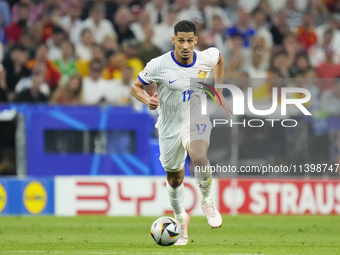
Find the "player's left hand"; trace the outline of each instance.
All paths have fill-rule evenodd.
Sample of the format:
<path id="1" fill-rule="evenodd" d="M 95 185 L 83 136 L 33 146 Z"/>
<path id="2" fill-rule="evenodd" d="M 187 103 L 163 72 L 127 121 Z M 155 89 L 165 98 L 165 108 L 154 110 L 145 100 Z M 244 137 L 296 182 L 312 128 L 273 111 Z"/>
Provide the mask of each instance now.
<path id="1" fill-rule="evenodd" d="M 228 118 L 230 118 L 232 114 L 233 114 L 229 105 L 227 102 L 227 100 L 223 97 L 225 96 L 220 96 L 222 104 L 222 106 L 218 98 L 217 97 L 216 95 L 215 98 L 215 99 L 217 103 L 219 108 L 221 109 L 223 106 L 223 108 L 226 112 Z"/>

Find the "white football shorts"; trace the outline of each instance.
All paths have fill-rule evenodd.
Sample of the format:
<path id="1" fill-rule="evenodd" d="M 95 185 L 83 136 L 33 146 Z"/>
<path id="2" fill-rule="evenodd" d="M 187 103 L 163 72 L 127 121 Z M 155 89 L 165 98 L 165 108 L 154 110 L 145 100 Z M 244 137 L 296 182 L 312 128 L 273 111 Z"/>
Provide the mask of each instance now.
<path id="1" fill-rule="evenodd" d="M 169 138 L 159 137 L 160 155 L 160 160 L 162 165 L 166 172 L 177 172 L 183 169 L 187 155 L 187 148 L 189 144 L 193 141 L 199 140 L 203 140 L 210 144 L 210 137 L 212 125 L 208 116 L 201 114 L 201 106 L 200 102 L 199 97 L 194 97 L 190 105 L 190 117 L 187 122 L 183 124 L 181 132 L 176 136 Z"/>

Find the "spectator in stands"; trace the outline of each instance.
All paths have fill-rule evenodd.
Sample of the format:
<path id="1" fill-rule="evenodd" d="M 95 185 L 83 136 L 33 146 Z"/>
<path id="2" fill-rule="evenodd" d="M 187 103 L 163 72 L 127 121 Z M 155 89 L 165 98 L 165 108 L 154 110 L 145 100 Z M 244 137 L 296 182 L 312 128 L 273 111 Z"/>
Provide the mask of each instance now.
<path id="1" fill-rule="evenodd" d="M 115 92 L 112 98 L 111 104 L 117 106 L 125 106 L 132 105 L 137 103 L 135 98 L 131 95 L 130 90 L 132 85 L 134 81 L 133 77 L 132 79 L 133 71 L 131 67 L 125 66 L 122 70 L 122 80 L 120 81 L 115 82 L 114 89 L 115 87 Z"/>
<path id="2" fill-rule="evenodd" d="M 174 9 L 170 8 L 166 21 L 161 23 L 154 26 L 154 35 L 152 40 L 155 45 L 156 46 L 164 53 L 169 51 L 173 49 L 174 47 L 172 41 L 168 39 L 172 37 L 173 37 L 174 29 L 174 25 L 176 24 L 177 20 L 177 11 Z"/>
<path id="3" fill-rule="evenodd" d="M 226 29 L 226 34 L 229 38 L 237 34 L 241 35 L 243 38 L 244 47 L 247 48 L 251 45 L 251 41 L 254 37 L 256 33 L 256 31 L 250 26 L 250 22 L 249 13 L 247 10 L 240 8 L 238 11 L 238 21 L 235 25 L 230 27 Z"/>
<path id="4" fill-rule="evenodd" d="M 305 70 L 298 72 L 292 80 L 290 85 L 293 87 L 301 88 L 306 89 L 311 92 L 309 88 L 310 88 L 311 82 L 310 84 L 309 79 L 306 79 L 306 75 L 307 71 Z M 302 99 L 306 97 L 307 96 L 303 93 L 293 93 L 293 97 L 296 99 Z M 309 101 L 303 104 L 307 109 L 310 109 L 311 107 L 312 100 L 309 100 Z M 287 95 L 287 97 L 291 96 L 292 95 Z"/>
<path id="5" fill-rule="evenodd" d="M 235 86 L 236 85 L 245 93 L 247 93 L 247 89 L 250 87 L 252 87 L 250 83 L 250 81 L 249 76 L 247 72 L 242 72 L 240 78 L 236 80 Z"/>
<path id="6" fill-rule="evenodd" d="M 283 9 L 278 12 L 278 14 L 274 18 L 272 23 L 270 27 L 270 31 L 272 35 L 274 45 L 280 45 L 283 43 L 284 37 L 284 36 L 289 30 L 287 23 L 287 17 L 288 19 L 287 11 L 284 9 Z"/>
<path id="7" fill-rule="evenodd" d="M 270 76 L 263 85 L 259 86 L 253 90 L 253 102 L 259 102 L 272 103 L 272 96 L 273 88 L 277 88 L 278 93 L 277 98 L 278 98 L 278 102 L 281 102 L 281 89 L 284 85 L 284 80 L 282 79 L 283 77 L 280 71 L 273 69 L 270 74 Z"/>
<path id="8" fill-rule="evenodd" d="M 168 2 L 165 0 L 151 0 L 146 4 L 145 9 L 150 15 L 152 25 L 153 24 L 159 24 L 163 22 L 166 22 L 167 18 L 168 10 Z"/>
<path id="9" fill-rule="evenodd" d="M 224 45 L 224 47 L 221 51 L 222 51 L 225 61 L 225 65 L 227 65 L 230 61 L 231 57 L 234 52 L 241 52 L 242 56 L 244 60 L 249 59 L 251 55 L 249 48 L 244 48 L 244 43 L 243 36 L 239 34 L 236 34 L 227 39 Z"/>
<path id="10" fill-rule="evenodd" d="M 63 79 L 67 79 L 76 73 L 77 73 L 76 62 L 75 64 L 74 53 L 75 50 L 73 44 L 69 41 L 65 40 L 67 41 L 64 41 L 61 48 L 62 48 L 62 58 L 56 60 L 55 63 L 58 69 L 61 74 Z"/>
<path id="11" fill-rule="evenodd" d="M 89 31 L 91 30 L 86 28 L 82 30 L 81 35 L 81 43 L 80 41 L 77 45 L 76 43 L 76 54 L 79 60 L 86 61 L 90 61 L 91 57 L 92 59 L 92 54 L 93 48 L 92 48 L 94 41 L 94 39 L 91 31 Z"/>
<path id="12" fill-rule="evenodd" d="M 89 28 L 92 33 L 94 37 L 95 42 L 102 44 L 106 35 L 116 35 L 116 33 L 110 21 L 106 19 L 104 19 L 105 11 L 105 6 L 101 4 L 96 4 L 91 10 L 89 18 L 87 18 L 84 22 L 84 28 Z"/>
<path id="13" fill-rule="evenodd" d="M 178 17 L 177 19 L 178 21 L 183 20 L 191 20 L 195 17 L 196 13 L 196 11 L 190 0 L 175 0 L 173 5 L 168 9 L 171 9 L 176 10 L 177 14 L 178 12 Z"/>
<path id="14" fill-rule="evenodd" d="M 307 50 L 312 46 L 317 43 L 317 36 L 315 30 L 313 26 L 313 17 L 311 13 L 310 12 L 306 12 L 303 17 L 302 26 L 299 27 L 297 31 L 297 36 L 298 40 L 303 47 Z"/>
<path id="15" fill-rule="evenodd" d="M 307 10 L 310 11 L 313 17 L 313 23 L 314 27 L 316 27 L 322 25 L 326 22 L 327 18 L 327 15 L 329 15 L 329 12 L 323 0 L 309 0 Z"/>
<path id="16" fill-rule="evenodd" d="M 329 29 L 325 31 L 323 38 L 322 43 L 318 45 L 315 45 L 309 49 L 308 53 L 311 59 L 311 62 L 312 66 L 316 67 L 325 61 L 326 56 L 325 55 L 325 49 L 330 48 L 332 48 L 332 42 L 334 33 L 334 29 Z M 333 59 L 335 63 L 339 64 L 340 62 L 340 49 L 339 47 L 335 49 L 334 50 L 334 54 Z"/>
<path id="17" fill-rule="evenodd" d="M 131 23 L 130 28 L 130 29 L 133 33 L 136 39 L 140 42 L 142 42 L 145 38 L 143 27 L 147 25 L 151 25 L 151 22 L 150 15 L 145 9 L 141 9 L 139 13 L 138 18 L 136 22 Z"/>
<path id="18" fill-rule="evenodd" d="M 138 42 L 134 39 L 132 40 L 124 41 L 122 45 L 124 55 L 126 56 L 127 60 L 127 65 L 133 69 L 133 78 L 136 79 L 137 79 L 138 74 L 143 70 L 144 66 L 144 65 L 141 59 L 138 58 L 138 52 L 137 48 L 138 46 Z"/>
<path id="19" fill-rule="evenodd" d="M 227 81 L 233 84 L 234 81 L 240 78 L 243 72 L 243 71 L 241 67 L 243 63 L 243 57 L 241 52 L 233 52 L 231 56 L 230 61 L 228 64 L 224 74 Z"/>
<path id="20" fill-rule="evenodd" d="M 315 29 L 317 34 L 318 39 L 318 43 L 321 45 L 323 43 L 324 33 L 328 30 L 330 29 L 333 30 L 332 40 L 331 44 L 333 48 L 334 49 L 338 48 L 338 47 L 340 44 L 340 31 L 338 28 L 337 19 L 334 15 L 330 15 L 328 18 L 327 22 L 322 25 L 319 26 Z"/>
<path id="21" fill-rule="evenodd" d="M 62 1 L 58 0 L 46 0 L 42 1 L 43 8 L 43 12 L 48 13 L 52 12 L 50 11 L 56 8 L 60 8 L 61 11 L 61 9 Z"/>
<path id="22" fill-rule="evenodd" d="M 256 37 L 262 37 L 264 38 L 266 43 L 266 47 L 271 48 L 272 48 L 273 43 L 273 39 L 271 34 L 267 27 L 265 25 L 266 18 L 265 13 L 264 14 L 261 10 L 257 9 L 252 14 L 252 22 L 256 32 Z"/>
<path id="23" fill-rule="evenodd" d="M 126 65 L 127 61 L 125 55 L 119 52 L 112 51 L 107 54 L 108 64 L 104 69 L 103 72 L 102 77 L 107 80 L 115 79 L 116 80 L 121 80 L 122 78 L 122 66 Z"/>
<path id="24" fill-rule="evenodd" d="M 272 25 L 273 21 L 274 13 L 273 15 L 272 9 L 271 2 L 268 1 L 270 0 L 260 0 L 254 10 L 254 11 L 259 10 L 265 15 L 265 26 L 269 28 Z"/>
<path id="25" fill-rule="evenodd" d="M 311 99 L 310 110 L 320 110 L 320 98 L 321 96 L 319 87 L 318 83 L 317 74 L 317 70 L 314 68 L 309 68 L 306 72 L 304 78 L 308 84 L 308 89 L 311 93 Z"/>
<path id="26" fill-rule="evenodd" d="M 27 62 L 26 66 L 30 69 L 32 69 L 36 64 L 37 63 L 43 63 L 45 66 L 46 71 L 45 72 L 45 79 L 49 86 L 52 90 L 56 88 L 61 77 L 61 75 L 58 69 L 52 61 L 48 59 L 48 48 L 46 44 L 40 44 L 37 49 L 36 56 L 35 58 Z"/>
<path id="27" fill-rule="evenodd" d="M 325 90 L 332 89 L 333 85 L 333 79 L 339 76 L 340 76 L 340 65 L 335 63 L 333 58 L 334 54 L 334 50 L 330 47 L 324 50 L 326 58 L 324 62 L 318 66 L 317 65 L 318 77 L 321 78 L 331 78 L 329 79 L 322 79 L 321 91 L 323 92 Z"/>
<path id="28" fill-rule="evenodd" d="M 18 42 L 22 32 L 26 29 L 28 29 L 28 24 L 27 24 L 29 16 L 29 7 L 25 4 L 19 4 L 18 17 L 17 21 L 15 21 L 8 26 L 7 25 L 6 31 L 5 29 L 7 39 L 9 43 L 14 43 Z"/>
<path id="29" fill-rule="evenodd" d="M 26 48 L 21 45 L 14 45 L 11 50 L 10 58 L 6 61 L 3 64 L 7 74 L 6 75 L 6 85 L 7 83 L 6 89 L 8 96 L 9 101 L 13 100 L 15 96 L 14 92 L 15 88 L 15 86 L 19 81 L 21 79 L 30 76 L 31 72 L 25 65 L 28 59 L 28 56 Z"/>
<path id="30" fill-rule="evenodd" d="M 336 23 L 336 27 L 335 25 L 336 29 L 338 29 L 339 31 L 340 27 L 340 16 L 337 12 L 335 15 L 334 13 L 334 18 Z"/>
<path id="31" fill-rule="evenodd" d="M 17 95 L 23 91 L 24 90 L 31 87 L 33 83 L 33 73 L 46 73 L 46 67 L 44 63 L 40 62 L 36 62 L 35 66 L 33 67 L 31 76 L 20 79 L 18 83 L 15 86 L 15 94 Z M 41 85 L 39 90 L 42 93 L 47 97 L 49 97 L 50 93 L 50 89 L 48 84 L 47 84 L 45 80 Z"/>
<path id="32" fill-rule="evenodd" d="M 297 39 L 297 37 L 295 33 L 290 31 L 286 34 L 285 34 L 282 46 L 277 46 L 279 47 L 274 48 L 274 52 L 273 54 L 278 51 L 285 51 L 287 54 L 287 64 L 289 67 L 293 65 L 295 60 L 298 53 L 305 51 L 305 50 L 299 43 Z"/>
<path id="33" fill-rule="evenodd" d="M 289 70 L 292 77 L 296 77 L 297 75 L 302 73 L 305 74 L 311 67 L 311 66 L 308 54 L 306 52 L 302 52 L 297 55 L 297 56 L 293 66 L 291 66 Z"/>
<path id="34" fill-rule="evenodd" d="M 267 71 L 263 66 L 263 62 L 264 48 L 260 46 L 257 46 L 252 49 L 252 58 L 251 62 L 245 69 L 250 79 L 251 86 L 254 88 L 258 87 L 258 86 L 262 85 L 267 77 Z"/>
<path id="35" fill-rule="evenodd" d="M 224 24 L 224 26 L 229 27 L 231 24 L 231 22 L 226 14 L 221 7 L 218 6 L 216 0 L 206 1 L 208 0 L 198 0 L 196 9 L 196 13 L 190 18 L 193 20 L 200 20 L 201 26 L 203 27 L 198 27 L 198 29 L 205 29 L 209 31 L 212 29 L 213 21 L 213 17 L 215 16 L 219 16 L 222 20 Z"/>
<path id="36" fill-rule="evenodd" d="M 22 34 L 26 34 L 30 38 L 31 44 L 35 47 L 40 44 L 43 40 L 42 41 L 43 35 L 43 25 L 44 25 L 42 21 L 39 21 L 37 22 L 31 26 L 30 30 L 22 33 Z M 23 43 L 21 42 L 20 42 L 21 44 Z M 34 55 L 33 56 L 34 58 Z"/>
<path id="37" fill-rule="evenodd" d="M 7 1 L 3 0 L 0 0 L 0 14 L 2 17 L 2 22 L 4 27 L 6 27 L 10 24 L 11 20 L 10 7 Z"/>
<path id="38" fill-rule="evenodd" d="M 57 6 L 50 9 L 49 9 L 43 13 L 40 22 L 42 26 L 42 41 L 45 42 L 52 36 L 53 28 L 56 26 L 60 27 L 59 25 L 59 21 L 62 15 L 62 12 L 60 7 Z"/>
<path id="39" fill-rule="evenodd" d="M 270 71 L 271 74 L 273 70 L 275 74 L 276 73 L 279 72 L 281 76 L 286 78 L 291 77 L 291 75 L 289 71 L 289 68 L 290 66 L 288 62 L 288 54 L 286 51 L 282 50 L 283 51 L 280 51 L 273 56 L 272 65 L 272 67 Z"/>
<path id="40" fill-rule="evenodd" d="M 287 0 L 286 3 L 286 8 L 288 16 L 287 23 L 289 28 L 293 29 L 298 27 L 301 25 L 302 17 L 302 12 L 299 10 L 298 9 L 296 5 L 296 1 L 294 0 Z"/>
<path id="41" fill-rule="evenodd" d="M 92 50 L 92 58 L 90 59 L 98 59 L 102 61 L 104 66 L 105 65 L 106 65 L 105 53 L 105 49 L 102 46 L 102 45 L 94 43 Z M 76 66 L 79 74 L 83 77 L 85 77 L 89 75 L 90 67 L 90 61 L 83 60 L 79 60 L 76 62 Z"/>
<path id="42" fill-rule="evenodd" d="M 81 76 L 77 74 L 73 74 L 68 80 L 64 86 L 59 86 L 55 92 L 54 93 L 50 101 L 51 103 L 62 104 L 81 104 L 82 102 L 82 80 Z"/>
<path id="43" fill-rule="evenodd" d="M 44 85 L 45 80 L 45 76 L 43 72 L 33 72 L 32 75 L 32 86 L 29 88 L 24 89 L 24 90 L 17 95 L 14 101 L 20 103 L 44 103 L 48 101 L 48 97 L 47 97 L 42 93 L 40 92 L 40 88 L 43 83 Z"/>
<path id="44" fill-rule="evenodd" d="M 203 51 L 207 49 L 212 46 L 211 45 L 210 38 L 208 32 L 205 30 L 202 29 L 197 31 L 197 35 L 199 39 L 194 49 L 196 50 Z"/>
<path id="45" fill-rule="evenodd" d="M 135 38 L 134 34 L 130 28 L 129 27 L 129 26 L 132 21 L 132 17 L 131 12 L 129 8 L 125 6 L 124 6 L 119 7 L 119 8 L 114 16 L 114 28 L 117 34 L 117 40 L 120 45 L 124 40 L 133 39 Z"/>
<path id="46" fill-rule="evenodd" d="M 48 40 L 47 38 L 46 44 L 48 47 L 49 53 L 48 51 L 48 56 L 50 60 L 54 60 L 61 59 L 62 57 L 62 45 L 65 40 L 66 40 L 67 36 L 65 32 L 62 28 L 58 26 L 54 26 L 52 30 L 52 34 L 50 38 Z"/>
<path id="47" fill-rule="evenodd" d="M 38 21 L 43 10 L 43 4 L 41 3 L 37 5 L 35 4 L 33 0 L 20 0 L 19 3 L 15 4 L 12 8 L 11 15 L 12 21 L 17 21 L 19 18 L 19 14 L 20 4 L 24 4 L 28 6 L 29 10 L 29 21 L 31 25 L 32 24 Z"/>
<path id="48" fill-rule="evenodd" d="M 228 18 L 233 24 L 237 22 L 237 9 L 239 8 L 239 4 L 238 1 L 232 0 L 226 0 L 224 1 L 225 5 L 224 10 Z"/>
<path id="49" fill-rule="evenodd" d="M 340 115 L 340 77 L 336 77 L 338 78 L 334 80 L 334 85 L 332 89 L 323 92 L 321 96 L 321 107 L 331 116 L 335 116 L 339 117 Z"/>
<path id="50" fill-rule="evenodd" d="M 26 48 L 26 49 L 28 53 L 28 59 L 30 59 L 34 58 L 36 50 L 36 45 L 34 44 L 30 34 L 30 31 L 24 31 L 21 35 L 18 44 L 21 45 Z"/>
<path id="51" fill-rule="evenodd" d="M 138 48 L 138 56 L 142 61 L 144 64 L 145 65 L 152 59 L 157 57 L 161 55 L 162 54 L 160 49 L 156 46 L 154 45 L 152 41 L 153 35 L 153 28 L 151 25 L 147 25 L 143 27 L 145 38 L 139 45 Z"/>
<path id="52" fill-rule="evenodd" d="M 223 47 L 224 41 L 224 32 L 226 28 L 220 16 L 216 15 L 213 17 L 212 28 L 212 29 L 209 36 L 210 38 L 211 44 L 219 49 L 220 49 Z"/>
<path id="53" fill-rule="evenodd" d="M 119 45 L 115 36 L 111 35 L 107 35 L 104 40 L 103 47 L 105 51 L 105 54 L 109 54 L 107 53 L 114 51 L 119 51 Z"/>
<path id="54" fill-rule="evenodd" d="M 70 3 L 69 9 L 67 10 L 67 14 L 63 16 L 59 19 L 59 23 L 67 33 L 69 36 L 72 43 L 75 44 L 79 43 L 81 38 L 81 35 L 83 27 L 83 23 L 81 19 L 80 18 L 82 12 L 81 5 L 82 4 Z"/>
<path id="55" fill-rule="evenodd" d="M 259 36 L 261 37 L 256 37 L 253 43 L 252 48 L 259 47 L 263 49 L 262 55 L 261 66 L 263 68 L 267 70 L 268 70 L 269 66 L 270 66 L 270 62 L 272 50 L 272 48 L 269 48 L 266 44 L 264 37 Z M 247 55 L 247 61 L 245 61 L 245 64 L 249 64 L 251 61 L 251 50 L 247 51 L 249 55 Z"/>
<path id="56" fill-rule="evenodd" d="M 208 5 L 205 7 L 203 12 L 200 13 L 206 18 L 206 29 L 211 30 L 212 30 L 213 26 L 213 18 L 216 16 L 220 17 L 221 21 L 222 19 L 223 25 L 224 27 L 228 27 L 232 25 L 232 23 L 226 14 L 220 6 L 218 2 L 220 1 L 218 0 L 211 0 L 207 1 Z"/>
<path id="57" fill-rule="evenodd" d="M 83 103 L 89 105 L 93 105 L 101 103 L 110 103 L 110 99 L 112 98 L 115 93 L 114 83 L 111 81 L 107 81 L 102 78 L 103 66 L 103 62 L 99 59 L 93 59 L 90 63 L 90 71 L 89 75 L 83 79 Z"/>

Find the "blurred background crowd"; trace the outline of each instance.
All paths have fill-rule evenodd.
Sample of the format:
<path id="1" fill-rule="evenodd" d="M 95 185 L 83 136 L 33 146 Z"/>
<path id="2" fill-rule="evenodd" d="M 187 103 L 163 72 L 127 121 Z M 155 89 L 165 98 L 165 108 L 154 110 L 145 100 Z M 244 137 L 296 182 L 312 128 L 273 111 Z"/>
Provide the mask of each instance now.
<path id="1" fill-rule="evenodd" d="M 333 117 L 339 119 L 340 113 L 340 0 L 130 0 L 0 0 L 0 95 L 0 103 L 43 103 L 73 105 L 96 105 L 107 104 L 115 106 L 131 106 L 141 110 L 142 104 L 130 96 L 130 88 L 139 73 L 150 60 L 173 49 L 172 38 L 174 25 L 179 21 L 185 19 L 193 21 L 197 27 L 198 43 L 195 50 L 204 50 L 210 47 L 216 47 L 223 53 L 225 60 L 225 77 L 227 82 L 238 85 L 243 91 L 252 86 L 254 102 L 272 104 L 272 87 L 292 86 L 307 88 L 311 93 L 312 99 L 304 105 L 313 113 L 312 120 L 307 120 L 308 129 L 299 123 L 298 134 L 283 135 L 286 131 L 279 127 L 255 131 L 245 129 L 241 131 L 238 141 L 241 158 L 256 158 L 267 157 L 275 150 L 270 147 L 275 139 L 278 148 L 275 159 L 289 151 L 296 159 L 302 155 L 312 155 L 307 159 L 300 157 L 308 163 L 312 158 L 318 162 L 330 160 L 340 163 L 340 124 L 330 125 L 328 120 Z M 220 139 L 218 128 L 212 136 L 213 145 Z M 4 126 L 1 132 L 3 141 L 7 131 L 15 129 Z M 303 94 L 296 93 L 293 97 L 304 98 Z M 287 153 L 286 160 L 292 161 Z M 257 148 L 260 143 L 264 149 Z M 310 133 L 304 136 L 306 130 Z"/>
<path id="2" fill-rule="evenodd" d="M 317 78 L 335 79 L 340 76 L 340 1 L 336 0 L 153 0 L 20 0 L 7 1 L 0 0 L 0 59 L 2 63 L 0 74 L 0 102 L 46 102 L 66 104 L 92 104 L 106 103 L 114 105 L 124 105 L 137 104 L 129 95 L 129 88 L 149 60 L 173 49 L 171 40 L 174 25 L 180 20 L 187 19 L 192 21 L 197 25 L 199 38 L 196 50 L 203 50 L 212 46 L 217 47 L 225 56 L 225 76 L 229 79 L 250 78 L 248 82 L 237 84 L 244 89 L 251 85 L 254 89 L 254 100 L 261 100 L 271 97 L 271 82 L 266 78 L 304 78 L 310 82 L 295 82 L 295 86 L 307 87 L 313 93 L 311 107 L 322 105 L 327 111 L 336 114 L 340 113 L 340 82 L 329 80 L 317 82 Z"/>

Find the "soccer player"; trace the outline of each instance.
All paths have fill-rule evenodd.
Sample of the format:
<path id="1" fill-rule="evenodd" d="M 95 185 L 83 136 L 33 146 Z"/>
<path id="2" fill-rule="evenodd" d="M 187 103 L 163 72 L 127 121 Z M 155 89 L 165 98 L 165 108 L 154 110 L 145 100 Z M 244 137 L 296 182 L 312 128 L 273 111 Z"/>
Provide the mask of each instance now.
<path id="1" fill-rule="evenodd" d="M 222 84 L 224 73 L 224 58 L 218 49 L 213 47 L 201 52 L 193 50 L 198 40 L 195 24 L 189 21 L 184 20 L 177 23 L 174 28 L 174 34 L 172 41 L 176 49 L 151 60 L 139 74 L 131 89 L 131 93 L 134 97 L 147 105 L 150 110 L 158 110 L 159 116 L 156 125 L 159 132 L 160 158 L 161 163 L 166 172 L 167 178 L 167 190 L 176 219 L 181 226 L 181 233 L 176 245 L 186 245 L 188 241 L 188 227 L 190 220 L 189 215 L 185 212 L 183 204 L 184 188 L 183 182 L 184 176 L 184 164 L 188 152 L 195 169 L 205 169 L 210 171 L 195 171 L 195 176 L 200 188 L 202 197 L 202 208 L 210 225 L 214 228 L 222 226 L 222 219 L 220 214 L 213 204 L 211 197 L 211 188 L 212 178 L 207 155 L 210 139 L 211 125 L 209 117 L 201 114 L 201 106 L 202 100 L 206 100 L 206 96 L 202 90 L 190 88 L 190 78 L 199 78 L 204 81 L 208 73 L 213 70 L 216 83 Z M 218 106 L 224 108 L 229 118 L 231 111 L 222 93 L 223 89 L 216 89 L 223 103 Z M 157 92 L 152 92 L 152 97 L 142 89 L 148 84 L 156 84 Z M 203 87 L 200 83 L 196 87 Z"/>

